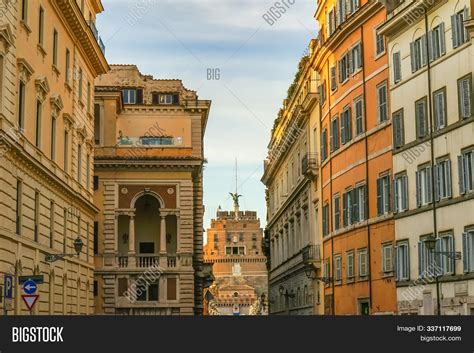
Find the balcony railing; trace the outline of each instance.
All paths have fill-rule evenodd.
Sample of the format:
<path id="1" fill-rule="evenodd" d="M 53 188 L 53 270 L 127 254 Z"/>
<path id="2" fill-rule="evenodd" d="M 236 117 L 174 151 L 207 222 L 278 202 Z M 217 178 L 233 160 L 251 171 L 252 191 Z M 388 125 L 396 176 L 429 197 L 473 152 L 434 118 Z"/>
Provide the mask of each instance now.
<path id="1" fill-rule="evenodd" d="M 169 268 L 178 268 L 180 264 L 180 260 L 178 255 L 170 255 L 148 254 L 141 254 L 132 256 L 126 255 L 120 255 L 116 256 L 115 261 L 112 265 L 113 265 L 121 269 L 131 269 L 133 268 L 144 269 L 152 267 L 157 267 L 159 266 Z"/>
<path id="2" fill-rule="evenodd" d="M 97 29 L 94 21 L 90 20 L 89 23 L 88 23 L 91 30 L 103 54 L 105 54 L 105 46 L 101 38 Z"/>
<path id="3" fill-rule="evenodd" d="M 308 263 L 317 262 L 321 261 L 321 258 L 320 245 L 307 245 L 303 250 L 302 254 L 303 258 L 303 262 Z"/>
<path id="4" fill-rule="evenodd" d="M 117 146 L 124 147 L 155 147 L 176 146 L 182 146 L 183 142 L 183 137 L 132 137 L 120 136 L 117 142 Z"/>
<path id="5" fill-rule="evenodd" d="M 306 177 L 310 179 L 314 179 L 318 174 L 319 168 L 319 161 L 318 154 L 316 153 L 308 153 L 303 157 L 302 162 L 302 172 Z"/>

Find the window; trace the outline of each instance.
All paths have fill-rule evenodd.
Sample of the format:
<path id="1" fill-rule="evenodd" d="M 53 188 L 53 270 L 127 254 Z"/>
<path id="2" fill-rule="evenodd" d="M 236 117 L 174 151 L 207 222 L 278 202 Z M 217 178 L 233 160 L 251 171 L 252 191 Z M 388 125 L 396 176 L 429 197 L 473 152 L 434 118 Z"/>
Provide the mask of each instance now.
<path id="1" fill-rule="evenodd" d="M 323 235 L 325 236 L 329 235 L 329 204 L 325 203 L 327 204 L 324 204 L 322 212 L 322 219 Z"/>
<path id="2" fill-rule="evenodd" d="M 350 73 L 354 73 L 361 69 L 363 65 L 362 54 L 362 48 L 360 43 L 356 44 L 351 50 L 350 61 Z"/>
<path id="3" fill-rule="evenodd" d="M 351 116 L 351 110 L 348 106 L 343 112 L 341 115 L 341 142 L 343 145 L 349 142 L 352 138 Z"/>
<path id="4" fill-rule="evenodd" d="M 245 247 L 241 246 L 226 246 L 226 255 L 245 255 Z"/>
<path id="5" fill-rule="evenodd" d="M 90 113 L 91 111 L 91 96 L 92 92 L 91 87 L 91 83 L 89 82 L 87 82 L 87 112 Z"/>
<path id="6" fill-rule="evenodd" d="M 427 205 L 432 202 L 432 171 L 430 166 L 423 166 L 425 167 L 420 167 L 416 173 L 417 191 L 417 206 L 419 207 Z"/>
<path id="7" fill-rule="evenodd" d="M 328 258 L 326 259 L 325 260 L 323 266 L 323 276 L 325 279 L 329 279 L 330 277 L 330 259 Z"/>
<path id="8" fill-rule="evenodd" d="M 64 132 L 64 169 L 67 173 L 68 168 L 69 156 L 69 133 L 66 129 Z"/>
<path id="9" fill-rule="evenodd" d="M 54 201 L 51 200 L 50 203 L 50 244 L 50 248 L 52 248 L 54 247 L 54 243 L 55 225 L 55 205 Z"/>
<path id="10" fill-rule="evenodd" d="M 428 32 L 429 48 L 429 58 L 430 62 L 435 60 L 446 54 L 445 33 L 445 28 L 444 23 L 442 23 L 435 27 L 434 27 L 432 31 Z"/>
<path id="11" fill-rule="evenodd" d="M 94 256 L 98 254 L 99 236 L 99 224 L 98 222 L 94 222 L 93 245 Z"/>
<path id="12" fill-rule="evenodd" d="M 341 281 L 342 279 L 342 264 L 341 257 L 340 255 L 336 255 L 335 257 L 334 255 L 334 281 L 337 282 Z"/>
<path id="13" fill-rule="evenodd" d="M 393 140 L 393 144 L 395 149 L 398 148 L 403 147 L 404 143 L 404 119 L 403 110 L 399 110 L 393 114 L 392 119 Z"/>
<path id="14" fill-rule="evenodd" d="M 425 278 L 429 276 L 433 275 L 438 272 L 437 268 L 438 268 L 437 264 L 435 263 L 435 259 L 434 252 L 428 249 L 425 239 L 421 239 L 418 244 L 418 258 L 419 278 Z M 438 251 L 439 245 L 439 239 L 437 239 L 436 244 L 436 251 Z"/>
<path id="15" fill-rule="evenodd" d="M 320 105 L 323 106 L 325 104 L 326 100 L 326 82 L 323 82 L 322 84 L 318 86 L 318 91 L 320 98 Z"/>
<path id="16" fill-rule="evenodd" d="M 71 76 L 70 59 L 70 53 L 69 49 L 66 49 L 65 67 L 66 73 L 66 83 L 70 84 Z"/>
<path id="17" fill-rule="evenodd" d="M 362 249 L 358 251 L 358 266 L 359 276 L 360 278 L 367 277 L 368 273 L 368 256 L 367 249 Z"/>
<path id="18" fill-rule="evenodd" d="M 382 269 L 384 273 L 389 273 L 393 271 L 393 248 L 391 242 L 390 244 L 386 244 L 382 245 Z"/>
<path id="19" fill-rule="evenodd" d="M 118 278 L 118 293 L 117 293 L 119 297 L 124 297 L 126 292 L 128 291 L 128 278 Z"/>
<path id="20" fill-rule="evenodd" d="M 337 13 L 337 23 L 338 25 L 342 24 L 345 20 L 346 16 L 346 1 L 344 0 L 337 0 L 337 5 L 336 9 Z"/>
<path id="21" fill-rule="evenodd" d="M 78 98 L 80 102 L 82 102 L 83 96 L 83 74 L 82 69 L 79 69 L 79 71 L 78 76 L 79 74 L 78 81 Z"/>
<path id="22" fill-rule="evenodd" d="M 376 30 L 376 56 L 378 56 L 384 53 L 385 51 L 385 39 L 383 35 L 378 32 L 380 31 Z"/>
<path id="23" fill-rule="evenodd" d="M 94 191 L 98 190 L 99 188 L 99 176 L 93 176 L 93 187 Z"/>
<path id="24" fill-rule="evenodd" d="M 470 192 L 474 191 L 474 150 L 463 152 L 458 158 L 459 185 L 459 191 L 461 195 Z"/>
<path id="25" fill-rule="evenodd" d="M 415 113 L 416 125 L 417 137 L 419 138 L 423 138 L 427 136 L 428 132 L 427 106 L 427 101 L 426 97 L 417 101 L 415 104 Z"/>
<path id="26" fill-rule="evenodd" d="M 243 233 L 239 233 L 239 242 L 243 242 L 244 240 L 244 234 Z"/>
<path id="27" fill-rule="evenodd" d="M 334 33 L 336 29 L 336 21 L 337 23 L 336 16 L 336 8 L 334 7 L 328 12 L 327 17 L 328 28 L 327 26 L 328 33 L 328 37 Z"/>
<path id="28" fill-rule="evenodd" d="M 165 94 L 153 93 L 152 96 L 152 103 L 155 104 L 164 105 L 179 104 L 179 95 L 175 94 Z"/>
<path id="29" fill-rule="evenodd" d="M 41 6 L 39 9 L 38 30 L 38 42 L 42 47 L 44 43 L 44 10 Z"/>
<path id="30" fill-rule="evenodd" d="M 417 71 L 423 67 L 427 64 L 426 41 L 426 35 L 423 35 L 410 44 L 410 54 L 412 71 L 413 73 Z"/>
<path id="31" fill-rule="evenodd" d="M 89 190 L 90 186 L 90 154 L 87 154 L 86 157 L 86 189 Z"/>
<path id="32" fill-rule="evenodd" d="M 343 194 L 343 226 L 346 227 L 352 224 L 353 219 L 352 208 L 352 197 L 353 193 L 352 190 L 350 190 Z"/>
<path id="33" fill-rule="evenodd" d="M 158 301 L 159 297 L 159 292 L 158 283 L 152 283 L 147 285 L 147 284 L 140 281 L 136 281 L 139 283 L 136 287 L 142 290 L 141 294 L 137 296 L 137 301 L 146 302 Z"/>
<path id="34" fill-rule="evenodd" d="M 364 221 L 366 218 L 366 185 L 360 185 L 362 186 L 358 186 L 353 190 L 354 196 L 353 194 L 353 199 L 352 212 L 353 218 L 352 223 Z"/>
<path id="35" fill-rule="evenodd" d="M 381 177 L 377 181 L 377 204 L 378 216 L 386 214 L 390 212 L 390 175 L 386 175 Z"/>
<path id="36" fill-rule="evenodd" d="M 340 227 L 340 198 L 339 194 L 338 194 L 334 196 L 333 203 L 333 207 L 334 207 L 333 211 L 333 215 L 334 219 L 333 218 L 334 226 L 334 230 L 338 230 Z"/>
<path id="37" fill-rule="evenodd" d="M 321 136 L 321 157 L 322 161 L 324 161 L 326 160 L 328 156 L 327 145 L 327 130 L 326 128 L 322 131 Z"/>
<path id="38" fill-rule="evenodd" d="M 36 105 L 36 121 L 35 140 L 35 146 L 39 148 L 41 148 L 42 126 L 42 108 L 43 108 L 41 100 L 37 100 Z"/>
<path id="39" fill-rule="evenodd" d="M 77 166 L 77 180 L 80 184 L 81 183 L 82 171 L 82 145 L 80 144 L 78 144 L 77 161 L 78 159 Z"/>
<path id="40" fill-rule="evenodd" d="M 354 13 L 359 8 L 360 4 L 360 0 L 349 0 L 349 7 L 348 11 L 351 13 Z"/>
<path id="41" fill-rule="evenodd" d="M 56 66 L 58 65 L 58 33 L 56 29 L 54 29 L 53 34 L 53 65 Z"/>
<path id="42" fill-rule="evenodd" d="M 445 275 L 450 274 L 454 274 L 455 260 L 454 256 L 448 256 L 444 254 L 449 253 L 453 253 L 455 249 L 454 248 L 454 239 L 452 234 L 448 234 L 446 235 L 442 235 L 437 239 L 436 248 L 439 253 L 440 253 L 437 257 L 437 262 L 439 269 L 440 267 L 441 274 Z"/>
<path id="43" fill-rule="evenodd" d="M 433 93 L 434 116 L 435 130 L 439 130 L 446 127 L 446 117 L 447 113 L 446 109 L 446 88 L 437 91 Z"/>
<path id="44" fill-rule="evenodd" d="M 400 174 L 395 177 L 394 185 L 395 191 L 395 212 L 399 213 L 408 210 L 408 178 L 406 174 Z"/>
<path id="45" fill-rule="evenodd" d="M 471 229 L 463 233 L 463 264 L 464 272 L 467 273 L 474 272 L 474 229 Z"/>
<path id="46" fill-rule="evenodd" d="M 362 98 L 359 98 L 354 101 L 355 120 L 356 128 L 356 135 L 359 135 L 363 133 L 365 129 L 364 126 L 363 104 L 363 102 Z"/>
<path id="47" fill-rule="evenodd" d="M 123 90 L 123 98 L 124 104 L 136 104 L 137 100 L 137 90 L 133 89 L 127 89 Z"/>
<path id="48" fill-rule="evenodd" d="M 101 135 L 102 127 L 101 122 L 102 124 L 101 113 L 101 106 L 98 104 L 94 104 L 94 141 L 96 145 L 100 145 L 101 143 Z"/>
<path id="49" fill-rule="evenodd" d="M 94 297 L 97 297 L 98 295 L 98 281 L 94 281 L 93 284 L 93 293 Z"/>
<path id="50" fill-rule="evenodd" d="M 52 116 L 51 119 L 51 139 L 50 143 L 51 151 L 51 160 L 54 161 L 56 156 L 56 117 Z"/>
<path id="51" fill-rule="evenodd" d="M 453 49 L 469 41 L 469 34 L 466 28 L 464 23 L 469 17 L 469 10 L 466 6 L 465 8 L 452 16 L 451 15 L 453 45 Z"/>
<path id="52" fill-rule="evenodd" d="M 18 116 L 18 126 L 21 132 L 24 130 L 25 114 L 26 87 L 24 82 L 20 80 L 19 85 L 19 95 Z"/>
<path id="53" fill-rule="evenodd" d="M 335 65 L 330 68 L 331 87 L 331 91 L 335 91 L 337 88 L 336 68 L 336 65 Z"/>
<path id="54" fill-rule="evenodd" d="M 354 251 L 348 251 L 346 255 L 346 264 L 347 278 L 350 279 L 354 278 L 355 274 L 354 263 Z"/>
<path id="55" fill-rule="evenodd" d="M 40 195 L 39 191 L 35 191 L 34 204 L 34 241 L 38 243 L 39 238 L 39 234 L 40 216 Z"/>
<path id="56" fill-rule="evenodd" d="M 21 180 L 17 179 L 16 190 L 16 219 L 16 234 L 21 235 L 22 221 L 22 192 L 23 184 Z"/>
<path id="57" fill-rule="evenodd" d="M 439 161 L 435 166 L 435 175 L 436 197 L 437 201 L 448 198 L 452 197 L 451 176 L 451 163 L 449 159 Z"/>
<path id="58" fill-rule="evenodd" d="M 331 152 L 336 152 L 339 148 L 339 117 L 337 117 L 331 121 L 331 129 L 330 134 L 331 134 L 330 138 L 331 148 Z"/>
<path id="59" fill-rule="evenodd" d="M 22 0 L 22 5 L 21 20 L 25 22 L 26 24 L 28 17 L 28 0 Z"/>
<path id="60" fill-rule="evenodd" d="M 352 53 L 348 52 L 340 59 L 338 63 L 339 73 L 339 83 L 343 83 L 348 79 L 351 72 L 350 68 L 350 64 L 351 58 L 350 59 L 351 54 Z"/>
<path id="61" fill-rule="evenodd" d="M 472 107 L 474 103 L 474 96 L 472 93 L 472 76 L 470 75 L 459 80 L 458 81 L 458 91 L 459 113 L 461 119 L 468 118 L 472 117 Z"/>
<path id="62" fill-rule="evenodd" d="M 388 120 L 388 104 L 387 91 L 387 87 L 386 83 L 383 83 L 383 84 L 377 87 L 377 94 L 378 110 L 378 114 L 379 124 Z"/>
<path id="63" fill-rule="evenodd" d="M 392 56 L 393 76 L 393 80 L 395 84 L 401 81 L 402 77 L 401 70 L 401 57 L 400 52 L 394 52 Z"/>
<path id="64" fill-rule="evenodd" d="M 396 281 L 406 281 L 410 279 L 410 275 L 409 252 L 409 243 L 407 242 L 397 243 L 396 250 Z"/>

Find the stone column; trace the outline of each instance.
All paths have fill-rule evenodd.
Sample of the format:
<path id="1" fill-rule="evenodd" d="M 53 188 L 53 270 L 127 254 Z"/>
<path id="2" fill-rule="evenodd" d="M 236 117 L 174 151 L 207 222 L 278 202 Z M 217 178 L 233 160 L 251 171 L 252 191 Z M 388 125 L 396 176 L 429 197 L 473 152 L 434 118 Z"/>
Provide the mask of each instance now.
<path id="1" fill-rule="evenodd" d="M 135 241 L 135 229 L 134 214 L 130 215 L 129 224 L 129 237 L 128 242 L 129 240 L 128 261 L 128 266 L 131 267 L 135 267 L 136 265 L 136 259 L 135 254 L 136 256 Z"/>
<path id="2" fill-rule="evenodd" d="M 160 214 L 161 223 L 160 224 L 160 254 L 165 254 L 167 253 L 166 244 L 166 214 L 162 214 L 164 213 Z"/>
<path id="3" fill-rule="evenodd" d="M 176 251 L 178 255 L 181 251 L 180 236 L 180 227 L 181 229 L 180 222 L 180 215 L 178 212 L 176 215 L 175 213 L 176 219 L 176 235 L 177 247 Z"/>

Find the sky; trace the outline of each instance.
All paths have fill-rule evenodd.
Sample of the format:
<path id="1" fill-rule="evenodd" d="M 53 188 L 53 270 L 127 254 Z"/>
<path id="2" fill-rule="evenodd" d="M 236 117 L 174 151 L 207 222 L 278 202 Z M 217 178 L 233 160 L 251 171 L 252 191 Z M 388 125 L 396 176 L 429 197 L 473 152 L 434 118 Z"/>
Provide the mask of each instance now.
<path id="1" fill-rule="evenodd" d="M 260 180 L 263 174 L 263 161 L 266 157 L 271 128 L 297 70 L 298 62 L 307 50 L 308 42 L 317 35 L 317 24 L 313 17 L 316 10 L 316 0 L 289 0 L 279 1 L 285 12 L 275 16 L 268 12 L 276 1 L 258 0 L 102 0 L 105 10 L 97 19 L 97 26 L 106 47 L 106 56 L 109 64 L 136 64 L 142 73 L 152 75 L 158 79 L 181 79 L 186 88 L 197 91 L 200 99 L 213 100 L 205 137 L 205 156 L 208 161 L 204 173 L 204 201 L 206 212 L 203 226 L 207 229 L 219 206 L 229 211 L 234 207 L 228 192 L 235 191 L 235 162 L 237 158 L 237 176 L 241 210 L 257 211 L 264 227 L 266 221 L 265 188 Z"/>

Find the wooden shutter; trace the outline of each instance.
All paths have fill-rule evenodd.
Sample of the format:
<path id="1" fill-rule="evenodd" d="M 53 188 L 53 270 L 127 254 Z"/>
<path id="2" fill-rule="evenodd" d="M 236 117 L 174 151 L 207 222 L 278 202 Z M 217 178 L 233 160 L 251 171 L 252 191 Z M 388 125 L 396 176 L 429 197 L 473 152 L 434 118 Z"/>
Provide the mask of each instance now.
<path id="1" fill-rule="evenodd" d="M 464 161 L 464 157 L 465 156 L 461 155 L 459 156 L 458 157 L 458 164 L 459 184 L 459 193 L 462 195 L 466 193 L 466 180 L 467 182 L 466 173 Z"/>
<path id="2" fill-rule="evenodd" d="M 118 278 L 118 295 L 119 297 L 123 297 L 125 292 L 127 292 L 128 288 L 128 278 Z"/>
<path id="3" fill-rule="evenodd" d="M 421 207 L 421 193 L 422 189 L 421 182 L 421 175 L 420 171 L 417 171 L 416 174 L 416 193 L 417 203 L 417 207 Z"/>
<path id="4" fill-rule="evenodd" d="M 143 90 L 138 88 L 136 92 L 137 96 L 136 104 L 143 104 Z"/>
<path id="5" fill-rule="evenodd" d="M 470 271 L 470 263 L 473 259 L 470 258 L 471 249 L 470 248 L 469 234 L 466 232 L 464 232 L 462 237 L 463 241 L 463 256 L 462 254 L 463 260 L 463 265 L 464 273 L 469 273 Z"/>
<path id="6" fill-rule="evenodd" d="M 394 189 L 395 207 L 395 212 L 397 213 L 401 211 L 399 207 L 399 203 L 398 201 L 401 195 L 401 177 L 394 179 Z"/>
<path id="7" fill-rule="evenodd" d="M 447 197 L 451 197 L 452 195 L 452 186 L 451 167 L 451 161 L 448 159 L 446 162 L 446 177 Z"/>
<path id="8" fill-rule="evenodd" d="M 464 38 L 466 43 L 468 41 L 470 37 L 469 32 L 466 27 L 466 25 L 464 22 L 464 21 L 468 21 L 470 18 L 470 12 L 466 5 L 463 10 L 463 22 L 460 22 L 462 28 L 464 32 Z M 472 5 L 472 2 L 471 3 Z"/>
<path id="9" fill-rule="evenodd" d="M 175 278 L 170 277 L 168 278 L 167 279 L 167 300 L 177 300 L 177 279 Z"/>
<path id="10" fill-rule="evenodd" d="M 421 55 L 421 67 L 422 67 L 426 66 L 428 58 L 428 54 L 426 50 L 427 48 L 427 36 L 426 34 L 421 37 L 421 49 L 420 47 Z"/>
<path id="11" fill-rule="evenodd" d="M 427 199 L 428 203 L 431 203 L 433 201 L 432 188 L 432 171 L 431 167 L 427 167 L 429 168 L 426 168 L 426 178 L 427 184 L 426 182 L 427 190 Z"/>
<path id="12" fill-rule="evenodd" d="M 445 25 L 443 21 L 439 26 L 440 30 L 440 51 L 441 55 L 445 55 L 446 54 L 446 50 Z"/>
<path id="13" fill-rule="evenodd" d="M 418 249 L 419 267 L 419 277 L 421 278 L 423 277 L 423 273 L 426 266 L 426 263 L 425 252 L 423 248 L 423 243 L 424 242 L 420 241 L 418 243 Z"/>
<path id="14" fill-rule="evenodd" d="M 457 48 L 458 47 L 460 43 L 458 42 L 460 41 L 459 34 L 458 20 L 458 16 L 459 15 L 455 14 L 451 16 L 451 24 L 452 32 L 453 48 Z"/>
<path id="15" fill-rule="evenodd" d="M 461 105 L 461 112 L 462 118 L 469 118 L 471 115 L 471 88 L 470 79 L 466 78 L 460 81 L 460 85 Z"/>
<path id="16" fill-rule="evenodd" d="M 428 56 L 429 62 L 432 62 L 435 58 L 435 54 L 434 56 L 435 51 L 435 47 L 437 43 L 435 41 L 435 32 L 434 30 L 427 32 L 428 48 Z"/>
<path id="17" fill-rule="evenodd" d="M 393 67 L 394 83 L 398 83 L 401 79 L 401 67 L 400 52 L 395 52 L 393 55 Z"/>
<path id="18" fill-rule="evenodd" d="M 173 103 L 174 105 L 178 105 L 179 103 L 179 94 L 173 94 Z"/>
<path id="19" fill-rule="evenodd" d="M 411 42 L 410 45 L 410 54 L 412 73 L 413 73 L 417 71 L 416 62 L 416 51 L 415 42 Z"/>
<path id="20" fill-rule="evenodd" d="M 383 213 L 383 198 L 382 193 L 383 195 L 382 179 L 377 179 L 377 211 L 378 215 L 382 215 Z"/>

